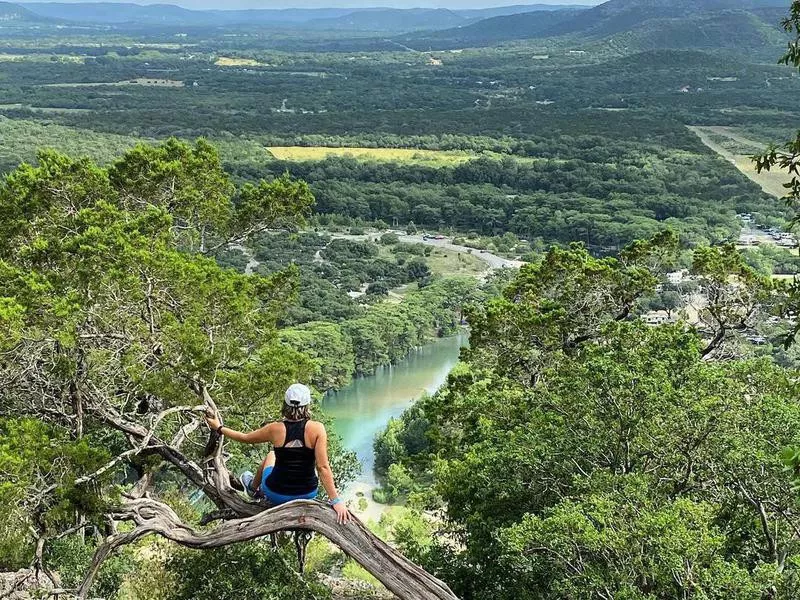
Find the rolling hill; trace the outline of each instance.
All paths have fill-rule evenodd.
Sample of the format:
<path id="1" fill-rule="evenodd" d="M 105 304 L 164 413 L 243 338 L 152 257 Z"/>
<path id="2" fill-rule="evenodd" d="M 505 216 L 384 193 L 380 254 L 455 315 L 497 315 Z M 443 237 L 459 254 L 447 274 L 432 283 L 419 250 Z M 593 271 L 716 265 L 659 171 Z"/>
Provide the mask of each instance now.
<path id="1" fill-rule="evenodd" d="M 641 51 L 661 49 L 724 49 L 754 51 L 762 48 L 767 49 L 770 55 L 775 55 L 775 46 L 782 46 L 787 39 L 777 25 L 781 17 L 775 15 L 775 20 L 765 20 L 755 14 L 745 11 L 727 11 L 681 19 L 655 19 L 649 20 L 625 32 L 621 32 L 613 37 L 615 44 L 628 50 Z"/>
<path id="2" fill-rule="evenodd" d="M 572 19 L 579 9 L 563 9 L 557 10 L 535 11 L 489 18 L 464 26 L 423 34 L 413 34 L 400 37 L 398 41 L 413 48 L 420 50 L 435 49 L 442 50 L 455 48 L 488 46 L 504 42 L 538 37 L 560 23 Z"/>
<path id="3" fill-rule="evenodd" d="M 141 5 L 130 3 L 98 2 L 31 2 L 19 4 L 20 8 L 33 15 L 76 23 L 110 25 L 214 26 L 249 25 L 319 30 L 330 29 L 349 31 L 403 32 L 424 29 L 446 29 L 467 25 L 484 19 L 532 11 L 557 11 L 565 8 L 560 5 L 517 5 L 478 9 L 453 10 L 441 9 L 343 8 L 221 10 L 194 10 L 168 4 Z"/>
<path id="4" fill-rule="evenodd" d="M 522 4 L 520 5 L 515 5 L 485 8 L 479 9 L 451 9 L 456 13 L 475 21 L 494 17 L 518 14 L 530 12 L 547 11 L 574 10 L 578 10 L 591 8 L 594 4 L 590 5 L 568 4 Z"/>
<path id="5" fill-rule="evenodd" d="M 289 25 L 303 23 L 316 19 L 334 19 L 352 13 L 354 9 L 263 9 L 241 10 L 192 10 L 169 4 L 142 5 L 129 3 L 101 2 L 84 2 L 72 3 L 50 2 L 22 3 L 28 11 L 44 17 L 56 18 L 78 23 L 107 24 L 120 24 L 198 26 L 233 25 L 240 24 L 271 25 Z"/>
<path id="6" fill-rule="evenodd" d="M 772 47 L 786 41 L 777 24 L 786 13 L 786 2 L 782 0 L 612 0 L 592 8 L 539 11 L 489 18 L 464 26 L 426 33 L 414 33 L 397 39 L 406 45 L 420 50 L 486 46 L 516 40 L 569 36 L 581 41 L 613 39 L 616 47 L 632 51 L 659 49 L 728 48 L 750 49 Z"/>
<path id="7" fill-rule="evenodd" d="M 47 21 L 44 18 L 36 14 L 17 4 L 5 2 L 0 2 L 0 23 L 8 24 L 9 22 L 30 23 L 37 23 Z"/>
<path id="8" fill-rule="evenodd" d="M 648 21 L 656 19 L 691 19 L 697 16 L 732 10 L 745 10 L 779 6 L 786 9 L 787 2 L 780 0 L 611 0 L 602 4 L 583 12 L 579 16 L 562 22 L 545 32 L 549 36 L 557 36 L 571 34 L 599 38 L 631 30 L 641 26 Z"/>
<path id="9" fill-rule="evenodd" d="M 345 31 L 370 31 L 403 32 L 417 30 L 445 29 L 472 22 L 468 18 L 446 9 L 370 9 L 352 12 L 335 18 L 315 19 L 304 23 L 304 28 L 323 29 Z"/>

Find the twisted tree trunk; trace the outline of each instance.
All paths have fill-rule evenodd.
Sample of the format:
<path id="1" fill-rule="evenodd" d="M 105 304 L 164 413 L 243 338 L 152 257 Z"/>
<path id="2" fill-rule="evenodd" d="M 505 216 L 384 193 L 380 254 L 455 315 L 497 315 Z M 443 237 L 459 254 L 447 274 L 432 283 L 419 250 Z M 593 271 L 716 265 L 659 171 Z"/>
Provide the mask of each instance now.
<path id="1" fill-rule="evenodd" d="M 156 534 L 189 548 L 209 549 L 252 540 L 280 531 L 304 530 L 317 532 L 333 542 L 402 600 L 459 600 L 446 585 L 407 559 L 372 533 L 353 515 L 348 525 L 340 525 L 333 510 L 321 502 L 300 500 L 269 509 L 263 505 L 246 499 L 232 488 L 222 449 L 225 440 L 214 432 L 210 432 L 202 463 L 198 464 L 182 453 L 181 446 L 186 438 L 198 425 L 197 419 L 184 426 L 168 444 L 157 437 L 153 431 L 127 419 L 117 411 L 108 408 L 97 411 L 97 416 L 105 423 L 125 433 L 142 453 L 155 453 L 173 466 L 200 489 L 217 509 L 203 518 L 202 525 L 221 519 L 219 526 L 209 530 L 197 531 L 183 522 L 168 505 L 146 496 L 153 476 L 146 472 L 126 495 L 121 506 L 107 513 L 111 521 L 130 521 L 136 526 L 131 530 L 110 536 L 97 549 L 85 578 L 77 592 L 78 599 L 85 599 L 102 564 L 114 550 L 148 535 Z M 192 387 L 203 402 L 202 408 L 217 414 L 216 405 L 204 385 L 199 383 Z"/>
<path id="2" fill-rule="evenodd" d="M 446 585 L 407 559 L 373 534 L 354 516 L 348 525 L 338 525 L 335 512 L 325 505 L 316 501 L 298 500 L 264 511 L 254 516 L 224 522 L 212 530 L 199 532 L 185 524 L 168 505 L 148 498 L 129 500 L 116 518 L 135 522 L 134 530 L 110 537 L 97 549 L 90 568 L 77 593 L 78 598 L 86 599 L 95 576 L 103 562 L 115 549 L 151 534 L 156 534 L 192 549 L 209 549 L 252 540 L 280 531 L 300 529 L 310 530 L 322 534 L 339 547 L 402 600 L 459 600 Z"/>

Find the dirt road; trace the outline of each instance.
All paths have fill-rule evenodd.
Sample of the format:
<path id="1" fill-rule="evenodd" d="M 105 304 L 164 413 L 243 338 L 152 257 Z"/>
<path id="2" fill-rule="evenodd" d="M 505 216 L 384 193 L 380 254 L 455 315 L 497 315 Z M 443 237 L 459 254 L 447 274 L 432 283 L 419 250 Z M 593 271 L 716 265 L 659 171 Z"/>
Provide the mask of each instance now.
<path id="1" fill-rule="evenodd" d="M 746 176 L 760 186 L 767 193 L 779 198 L 783 198 L 787 191 L 783 186 L 789 179 L 789 175 L 784 172 L 777 171 L 757 173 L 751 157 L 747 155 L 734 153 L 727 149 L 721 144 L 714 140 L 712 136 L 723 136 L 739 144 L 758 149 L 764 146 L 757 142 L 749 139 L 726 127 L 707 127 L 689 126 L 688 129 L 695 133 L 706 146 L 730 162 Z"/>

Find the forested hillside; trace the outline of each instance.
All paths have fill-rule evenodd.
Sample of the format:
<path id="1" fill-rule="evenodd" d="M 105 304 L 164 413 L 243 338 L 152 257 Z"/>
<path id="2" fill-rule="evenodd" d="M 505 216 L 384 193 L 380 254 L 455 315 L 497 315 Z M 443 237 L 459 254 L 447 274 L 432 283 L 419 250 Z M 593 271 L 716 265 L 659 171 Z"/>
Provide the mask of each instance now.
<path id="1" fill-rule="evenodd" d="M 799 412 L 789 373 L 762 359 L 710 361 L 702 357 L 726 355 L 683 325 L 652 328 L 623 319 L 632 300 L 659 280 L 640 265 L 651 262 L 659 247 L 640 243 L 615 261 L 598 261 L 579 248 L 550 252 L 541 263 L 523 268 L 502 298 L 471 314 L 471 346 L 463 364 L 451 374 L 446 390 L 419 403 L 375 444 L 391 485 L 419 507 L 441 506 L 449 534 L 406 540 L 408 551 L 455 585 L 456 593 L 465 598 L 570 597 L 674 598 L 700 590 L 708 598 L 751 598 L 770 588 L 780 597 L 793 597 L 796 591 L 796 497 L 776 449 L 798 443 Z M 701 286 L 717 287 L 719 303 L 707 306 L 708 314 L 749 309 L 746 303 L 734 309 L 736 293 L 722 282 L 734 275 L 754 290 L 759 284 L 729 249 L 710 249 L 695 254 L 693 270 Z"/>

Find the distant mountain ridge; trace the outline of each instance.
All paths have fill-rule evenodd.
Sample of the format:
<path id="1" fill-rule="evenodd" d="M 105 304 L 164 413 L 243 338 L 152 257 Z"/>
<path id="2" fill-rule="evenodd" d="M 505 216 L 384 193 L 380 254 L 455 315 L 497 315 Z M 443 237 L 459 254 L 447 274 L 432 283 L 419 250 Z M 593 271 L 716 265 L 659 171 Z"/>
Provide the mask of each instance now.
<path id="1" fill-rule="evenodd" d="M 244 23 L 301 23 L 317 18 L 334 18 L 354 12 L 354 9 L 257 9 L 235 10 L 212 10 L 204 11 L 187 9 L 175 5 L 165 4 L 142 5 L 122 2 L 82 2 L 72 3 L 50 2 L 22 3 L 18 5 L 40 16 L 63 19 L 78 22 L 101 24 L 120 24 L 127 23 L 150 24 L 201 25 L 224 25 Z"/>
<path id="2" fill-rule="evenodd" d="M 428 29 L 441 29 L 460 25 L 471 21 L 453 11 L 446 9 L 370 9 L 357 11 L 342 16 L 331 18 L 310 20 L 303 24 L 306 28 L 363 31 L 387 31 L 392 32 Z"/>
<path id="3" fill-rule="evenodd" d="M 781 6 L 786 8 L 787 2 L 780 0 L 611 0 L 585 11 L 580 16 L 563 22 L 546 32 L 547 36 L 556 36 L 574 34 L 602 37 L 626 31 L 641 25 L 652 19 L 684 19 L 703 14 L 728 10 L 745 10 Z"/>
<path id="4" fill-rule="evenodd" d="M 553 12 L 527 12 L 523 14 L 488 18 L 468 25 L 429 33 L 413 33 L 397 39 L 403 43 L 420 50 L 492 45 L 517 40 L 570 36 L 583 41 L 611 38 L 632 49 L 645 50 L 667 48 L 759 47 L 783 42 L 777 23 L 786 13 L 787 4 L 785 0 L 610 0 L 598 6 L 576 10 L 561 9 Z"/>
<path id="5" fill-rule="evenodd" d="M 483 19 L 504 15 L 537 11 L 559 11 L 564 5 L 515 5 L 483 9 L 468 9 L 460 10 L 415 8 L 405 9 L 376 7 L 372 8 L 253 9 L 245 10 L 194 10 L 168 4 L 141 5 L 130 3 L 98 2 L 65 3 L 61 2 L 19 3 L 21 8 L 41 17 L 59 19 L 76 23 L 119 25 L 125 24 L 193 26 L 256 25 L 282 27 L 294 26 L 314 29 L 341 29 L 403 32 L 418 29 L 444 29 L 473 23 Z"/>
<path id="6" fill-rule="evenodd" d="M 42 22 L 46 19 L 23 7 L 21 5 L 7 2 L 0 2 L 0 23 L 6 22 Z"/>
<path id="7" fill-rule="evenodd" d="M 777 24 L 786 13 L 787 0 L 610 0 L 598 6 L 544 5 L 515 5 L 495 8 L 466 10 L 373 8 L 359 9 L 332 8 L 304 9 L 194 10 L 168 4 L 142 5 L 128 3 L 90 2 L 0 3 L 0 20 L 20 22 L 57 22 L 75 25 L 95 25 L 117 27 L 202 27 L 253 26 L 275 29 L 374 33 L 408 47 L 424 51 L 486 46 L 521 40 L 563 37 L 573 38 L 578 42 L 609 39 L 620 49 L 637 50 L 710 48 L 767 48 L 786 41 Z"/>
<path id="8" fill-rule="evenodd" d="M 420 50 L 433 46 L 437 49 L 449 49 L 473 46 L 485 46 L 503 42 L 537 37 L 560 23 L 573 18 L 577 12 L 583 12 L 581 8 L 529 12 L 491 17 L 468 25 L 434 32 L 409 34 L 398 39 L 405 44 Z"/>

